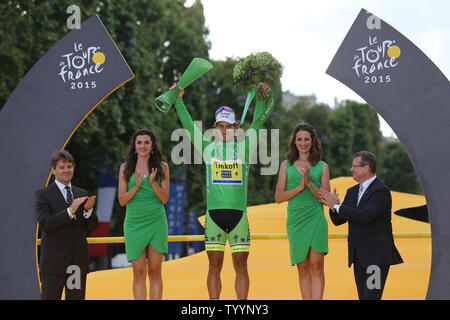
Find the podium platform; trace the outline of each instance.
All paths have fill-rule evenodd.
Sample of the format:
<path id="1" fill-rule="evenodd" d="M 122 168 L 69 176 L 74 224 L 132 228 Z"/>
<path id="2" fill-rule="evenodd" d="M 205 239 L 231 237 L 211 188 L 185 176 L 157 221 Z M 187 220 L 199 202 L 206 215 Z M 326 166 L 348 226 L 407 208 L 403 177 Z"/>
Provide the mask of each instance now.
<path id="1" fill-rule="evenodd" d="M 250 280 L 249 300 L 292 300 L 301 299 L 296 266 L 290 266 L 288 239 L 281 240 L 252 240 L 248 264 Z M 431 238 L 402 238 L 395 238 L 395 243 L 404 260 L 403 264 L 392 266 L 385 287 L 383 299 L 407 300 L 412 299 L 425 300 L 428 285 L 431 261 Z M 206 281 L 208 269 L 208 260 L 205 251 L 187 257 L 163 263 L 163 299 L 176 300 L 208 300 Z M 324 299 L 339 300 L 348 300 L 357 299 L 357 292 L 353 276 L 353 270 L 347 267 L 347 240 L 330 238 L 329 243 L 329 252 L 325 257 L 325 280 Z M 110 270 L 93 272 L 88 275 L 86 299 L 102 300 L 133 299 L 132 286 L 132 268 Z M 251 234 L 277 234 L 286 233 L 286 215 L 287 203 L 278 204 L 277 203 L 248 207 L 248 216 Z M 235 279 L 230 250 L 227 244 L 222 275 L 222 288 L 221 299 L 236 299 L 234 284 Z M 430 224 L 412 220 L 392 214 L 393 234 L 412 233 L 430 233 Z M 392 192 L 393 204 L 392 212 L 403 208 L 424 205 L 426 201 L 424 196 L 396 192 Z M 350 177 L 342 177 L 331 180 L 331 189 L 336 188 L 342 200 L 348 187 L 357 183 Z M 327 218 L 329 234 L 347 233 L 347 224 L 335 227 L 329 219 L 328 210 L 325 206 L 325 214 Z M 199 219 L 203 224 L 204 216 Z"/>

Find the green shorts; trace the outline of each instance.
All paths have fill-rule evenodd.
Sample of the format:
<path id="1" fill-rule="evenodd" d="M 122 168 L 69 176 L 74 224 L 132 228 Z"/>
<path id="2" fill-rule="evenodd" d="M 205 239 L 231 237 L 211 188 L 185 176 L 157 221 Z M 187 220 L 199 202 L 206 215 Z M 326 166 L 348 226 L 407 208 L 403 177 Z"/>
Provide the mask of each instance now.
<path id="1" fill-rule="evenodd" d="M 229 242 L 232 253 L 239 252 L 250 252 L 250 234 L 246 211 L 235 210 L 231 209 L 217 209 L 215 210 L 207 210 L 205 222 L 205 245 L 206 251 L 224 251 L 226 242 L 228 237 Z"/>

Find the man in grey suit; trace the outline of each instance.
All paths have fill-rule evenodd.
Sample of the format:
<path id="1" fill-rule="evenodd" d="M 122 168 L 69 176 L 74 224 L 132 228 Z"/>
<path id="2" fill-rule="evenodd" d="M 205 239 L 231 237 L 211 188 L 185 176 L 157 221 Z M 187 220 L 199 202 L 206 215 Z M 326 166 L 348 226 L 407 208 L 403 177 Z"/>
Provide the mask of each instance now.
<path id="1" fill-rule="evenodd" d="M 348 222 L 348 266 L 354 265 L 354 276 L 360 300 L 380 300 L 382 295 L 390 266 L 404 262 L 395 246 L 392 232 L 391 213 L 392 201 L 390 191 L 376 176 L 376 157 L 368 151 L 360 151 L 353 156 L 351 171 L 354 178 L 359 184 L 348 189 L 344 200 L 341 204 L 336 189 L 331 193 L 325 190 L 320 190 L 320 195 L 324 204 L 328 206 L 332 222 L 337 226 Z"/>

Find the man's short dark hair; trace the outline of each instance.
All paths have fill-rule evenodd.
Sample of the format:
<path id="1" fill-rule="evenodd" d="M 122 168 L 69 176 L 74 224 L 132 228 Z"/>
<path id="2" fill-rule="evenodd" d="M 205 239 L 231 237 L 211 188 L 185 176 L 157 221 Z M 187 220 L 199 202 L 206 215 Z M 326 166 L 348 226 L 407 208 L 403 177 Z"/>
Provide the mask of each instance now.
<path id="1" fill-rule="evenodd" d="M 355 153 L 353 156 L 353 158 L 360 157 L 361 159 L 361 165 L 367 165 L 369 166 L 372 173 L 376 173 L 376 158 L 374 154 L 368 151 L 362 151 Z"/>
<path id="2" fill-rule="evenodd" d="M 69 152 L 65 150 L 60 150 L 62 151 L 54 151 L 52 155 L 50 161 L 51 168 L 55 169 L 58 162 L 58 161 L 62 160 L 70 162 L 74 167 L 75 165 L 74 159 L 73 157 Z"/>

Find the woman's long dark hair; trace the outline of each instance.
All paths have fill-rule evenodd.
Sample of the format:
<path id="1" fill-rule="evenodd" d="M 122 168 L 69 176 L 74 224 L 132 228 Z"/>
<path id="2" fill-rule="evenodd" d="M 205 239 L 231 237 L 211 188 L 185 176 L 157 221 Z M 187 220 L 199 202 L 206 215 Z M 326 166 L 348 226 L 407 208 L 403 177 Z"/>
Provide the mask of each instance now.
<path id="1" fill-rule="evenodd" d="M 314 128 L 310 124 L 306 123 L 299 123 L 294 129 L 289 142 L 288 148 L 288 152 L 286 153 L 286 157 L 289 161 L 291 165 L 297 160 L 299 159 L 299 153 L 295 143 L 296 136 L 299 131 L 305 131 L 309 132 L 312 140 L 310 152 L 308 157 L 308 161 L 310 162 L 312 166 L 316 165 L 321 159 L 322 153 L 322 148 L 321 143 Z"/>
<path id="2" fill-rule="evenodd" d="M 155 180 L 165 177 L 161 163 L 162 160 L 166 161 L 165 157 L 161 153 L 157 145 L 156 137 L 152 131 L 148 129 L 139 129 L 134 133 L 129 147 L 126 156 L 126 161 L 124 173 L 125 178 L 128 183 L 136 168 L 137 159 L 137 155 L 135 147 L 135 143 L 137 136 L 142 135 L 146 135 L 150 137 L 152 142 L 152 150 L 148 162 L 148 167 L 151 174 L 151 168 L 156 168 L 157 172 Z"/>

